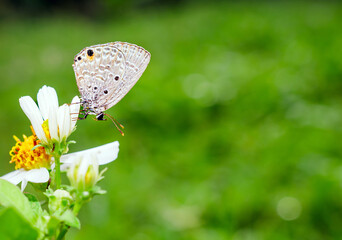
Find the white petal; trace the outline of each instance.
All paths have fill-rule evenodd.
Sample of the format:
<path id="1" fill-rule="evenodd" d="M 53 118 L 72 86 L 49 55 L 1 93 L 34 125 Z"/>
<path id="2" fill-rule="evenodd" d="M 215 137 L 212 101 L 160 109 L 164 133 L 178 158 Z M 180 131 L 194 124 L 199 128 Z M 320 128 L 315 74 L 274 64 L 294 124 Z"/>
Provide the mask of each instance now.
<path id="1" fill-rule="evenodd" d="M 91 155 L 95 157 L 96 157 L 99 164 L 100 165 L 106 164 L 113 161 L 117 158 L 119 150 L 119 143 L 120 142 L 117 141 L 110 143 L 97 147 L 65 155 L 62 155 L 61 159 L 61 163 L 67 164 L 67 165 L 72 163 L 74 161 L 79 158 L 83 158 L 81 157 Z"/>
<path id="2" fill-rule="evenodd" d="M 31 122 L 31 123 L 36 134 L 41 141 L 46 143 L 47 139 L 42 127 L 43 119 L 41 114 L 37 106 L 31 97 L 27 96 L 26 96 L 19 98 L 19 102 L 22 109 Z"/>
<path id="3" fill-rule="evenodd" d="M 48 181 L 49 179 L 49 173 L 47 169 L 45 168 L 40 168 L 38 169 L 33 169 L 28 171 L 25 177 L 26 180 L 30 182 L 37 183 L 43 183 Z"/>
<path id="4" fill-rule="evenodd" d="M 82 161 L 81 159 L 80 164 L 77 170 L 77 178 L 80 179 L 85 178 L 85 176 L 89 167 L 89 166 L 91 163 L 91 157 L 94 157 L 90 155 L 86 155 L 88 156 L 83 156 Z"/>
<path id="5" fill-rule="evenodd" d="M 52 106 L 54 110 L 55 108 L 56 112 L 59 106 L 58 99 L 58 97 L 55 89 L 51 87 L 47 87 L 48 89 L 49 94 L 50 106 Z"/>
<path id="6" fill-rule="evenodd" d="M 70 131 L 73 131 L 74 128 L 78 119 L 78 117 L 80 109 L 80 100 L 78 96 L 75 96 L 72 100 L 70 107 L 71 120 L 71 124 Z"/>
<path id="7" fill-rule="evenodd" d="M 117 159 L 119 150 L 119 143 L 120 142 L 116 141 L 110 144 L 103 145 L 100 151 L 98 151 L 97 156 L 99 165 L 103 165 L 113 161 L 116 159 Z"/>
<path id="8" fill-rule="evenodd" d="M 59 140 L 58 134 L 57 117 L 58 103 L 58 99 L 57 94 L 54 88 L 45 86 L 43 86 L 39 91 L 37 95 L 38 103 L 42 115 L 44 119 L 44 120 L 49 119 L 48 124 L 51 137 L 53 139 Z"/>
<path id="9" fill-rule="evenodd" d="M 23 192 L 27 185 L 28 181 L 25 179 L 24 178 L 21 184 L 21 191 Z"/>
<path id="10" fill-rule="evenodd" d="M 71 121 L 70 115 L 70 111 L 69 107 L 65 104 L 61 106 L 60 106 L 58 110 L 57 117 L 58 126 L 59 130 L 60 139 L 63 139 L 64 137 L 68 137 L 70 129 Z"/>
<path id="11" fill-rule="evenodd" d="M 49 107 L 49 101 L 46 99 L 48 96 L 46 92 L 46 88 L 48 87 L 44 86 L 40 89 L 39 90 L 37 96 L 37 98 L 39 109 L 41 113 L 44 120 L 48 119 Z"/>
<path id="12" fill-rule="evenodd" d="M 56 140 L 59 141 L 58 131 L 57 116 L 57 109 L 55 110 L 50 110 L 49 115 L 48 122 L 50 134 L 51 138 Z"/>
<path id="13" fill-rule="evenodd" d="M 20 170 L 16 170 L 5 175 L 1 177 L 0 178 L 8 181 L 15 185 L 19 184 L 24 178 L 26 174 L 26 171 L 23 169 L 18 169 Z"/>
<path id="14" fill-rule="evenodd" d="M 37 97 L 38 105 L 44 120 L 48 119 L 50 110 L 51 111 L 57 111 L 58 105 L 58 99 L 57 94 L 54 88 L 45 86 L 43 86 L 38 92 Z"/>

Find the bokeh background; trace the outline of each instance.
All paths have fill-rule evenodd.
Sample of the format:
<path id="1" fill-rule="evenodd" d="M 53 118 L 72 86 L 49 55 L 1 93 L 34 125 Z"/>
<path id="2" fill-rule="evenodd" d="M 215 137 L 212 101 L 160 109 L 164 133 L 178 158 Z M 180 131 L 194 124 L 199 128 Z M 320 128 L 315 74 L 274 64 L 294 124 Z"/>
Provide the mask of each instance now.
<path id="1" fill-rule="evenodd" d="M 122 137 L 111 122 L 79 121 L 77 130 L 71 137 L 78 142 L 71 147 L 71 152 L 92 147 L 116 140 L 120 141 L 119 159 L 109 165 L 101 186 L 108 191 L 107 195 L 97 197 L 83 208 L 80 214 L 83 229 L 71 231 L 66 239 L 127 239 L 138 240 L 161 239 L 232 239 L 236 240 L 271 239 L 342 239 L 342 39 L 342 6 L 337 2 L 291 2 L 271 1 L 267 2 L 179 1 L 136 0 L 68 1 L 18 0 L 0 2 L 0 100 L 1 104 L 0 125 L 0 175 L 13 170 L 14 166 L 9 164 L 9 151 L 14 143 L 12 135 L 30 134 L 29 121 L 19 107 L 18 98 L 25 95 L 35 96 L 40 86 L 49 85 L 58 91 L 60 103 L 69 102 L 78 92 L 72 67 L 73 56 L 86 46 L 120 40 L 138 44 L 152 53 L 151 63 L 137 84 L 120 103 L 108 111 L 125 126 L 125 137 Z"/>

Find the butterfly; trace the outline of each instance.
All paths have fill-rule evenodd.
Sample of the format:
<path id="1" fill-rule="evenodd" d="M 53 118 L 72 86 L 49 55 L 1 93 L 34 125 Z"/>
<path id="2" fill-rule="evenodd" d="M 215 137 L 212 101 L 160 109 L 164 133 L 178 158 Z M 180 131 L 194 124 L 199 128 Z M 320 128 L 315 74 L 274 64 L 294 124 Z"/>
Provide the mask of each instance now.
<path id="1" fill-rule="evenodd" d="M 81 96 L 81 102 L 83 109 L 84 119 L 89 115 L 96 115 L 96 120 L 104 120 L 105 111 L 115 105 L 124 97 L 140 78 L 150 61 L 151 54 L 143 48 L 134 44 L 118 41 L 109 43 L 96 45 L 84 48 L 75 57 L 73 67 L 75 73 L 77 85 Z"/>

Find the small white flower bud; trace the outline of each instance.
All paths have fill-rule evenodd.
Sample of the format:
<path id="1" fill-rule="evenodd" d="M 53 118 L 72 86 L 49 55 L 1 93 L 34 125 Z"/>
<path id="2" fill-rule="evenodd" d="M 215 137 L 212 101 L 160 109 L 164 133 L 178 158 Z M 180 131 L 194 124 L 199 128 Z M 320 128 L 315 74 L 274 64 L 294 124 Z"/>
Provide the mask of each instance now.
<path id="1" fill-rule="evenodd" d="M 66 210 L 70 205 L 73 199 L 72 198 L 69 192 L 59 189 L 49 196 L 49 208 L 51 212 L 62 211 Z"/>
<path id="2" fill-rule="evenodd" d="M 95 186 L 98 181 L 102 179 L 101 173 L 99 173 L 99 167 L 96 156 L 92 155 L 87 155 L 89 156 L 83 156 L 79 158 L 75 161 L 73 163 L 70 167 L 67 172 L 67 175 L 72 186 L 78 190 L 78 191 L 82 192 L 90 190 Z"/>
<path id="3" fill-rule="evenodd" d="M 57 189 L 54 193 L 53 195 L 58 199 L 61 199 L 72 200 L 72 198 L 69 192 L 61 189 Z"/>

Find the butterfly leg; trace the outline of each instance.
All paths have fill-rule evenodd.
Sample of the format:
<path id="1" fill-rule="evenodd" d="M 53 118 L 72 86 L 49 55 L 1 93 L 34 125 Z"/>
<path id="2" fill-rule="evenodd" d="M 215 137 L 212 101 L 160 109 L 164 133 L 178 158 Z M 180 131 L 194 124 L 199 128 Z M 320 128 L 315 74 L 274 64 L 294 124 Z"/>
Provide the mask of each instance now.
<path id="1" fill-rule="evenodd" d="M 87 118 L 88 114 L 89 113 L 84 113 L 83 117 L 78 117 L 78 120 L 82 120 Z"/>

